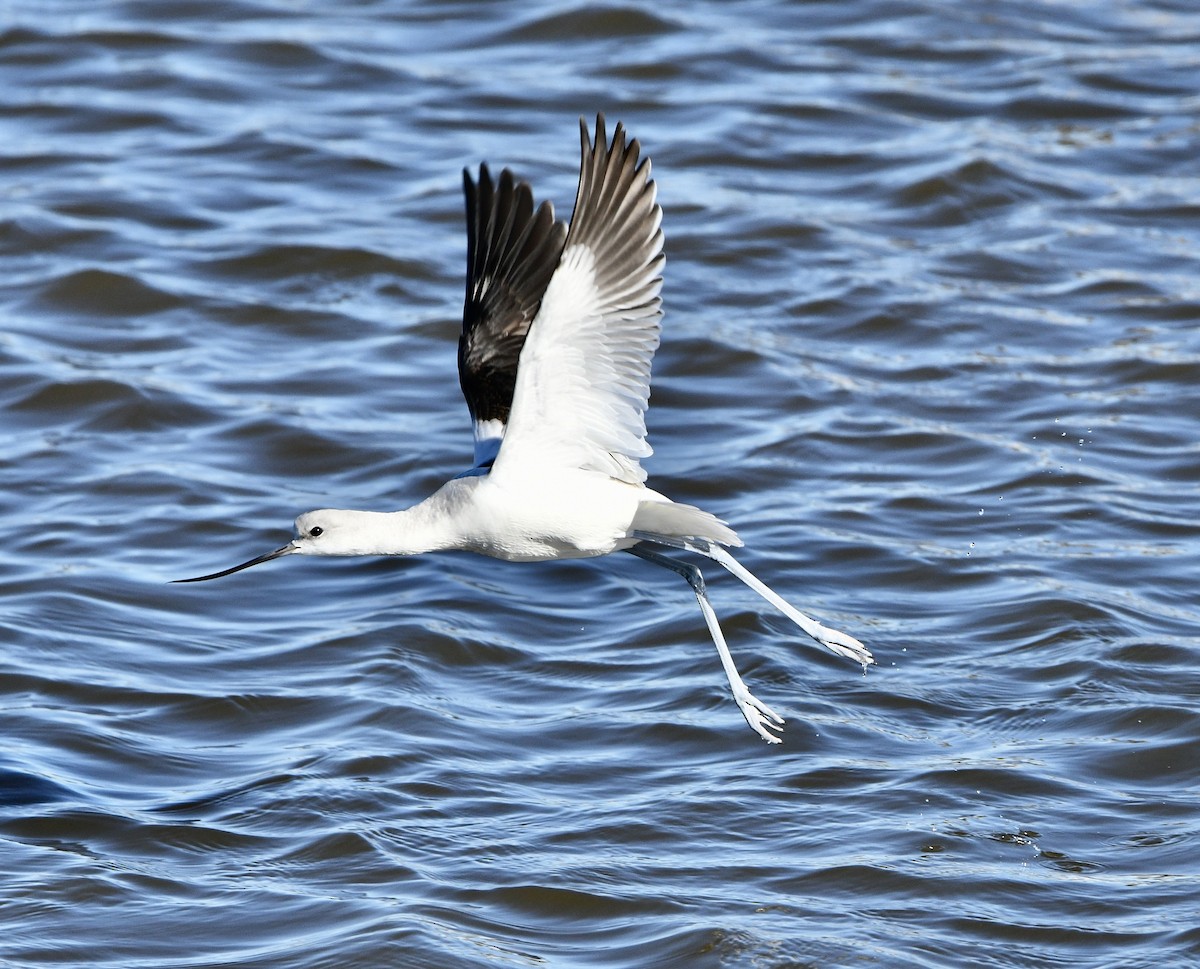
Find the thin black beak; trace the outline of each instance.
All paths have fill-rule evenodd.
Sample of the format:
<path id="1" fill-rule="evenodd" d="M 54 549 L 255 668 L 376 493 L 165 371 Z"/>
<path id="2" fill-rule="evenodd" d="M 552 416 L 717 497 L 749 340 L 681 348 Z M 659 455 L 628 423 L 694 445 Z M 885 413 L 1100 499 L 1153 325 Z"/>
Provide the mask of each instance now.
<path id="1" fill-rule="evenodd" d="M 219 578 L 286 555 L 299 551 L 295 543 L 289 543 L 283 547 L 222 571 L 202 576 L 171 581 L 178 583 L 196 582 Z"/>

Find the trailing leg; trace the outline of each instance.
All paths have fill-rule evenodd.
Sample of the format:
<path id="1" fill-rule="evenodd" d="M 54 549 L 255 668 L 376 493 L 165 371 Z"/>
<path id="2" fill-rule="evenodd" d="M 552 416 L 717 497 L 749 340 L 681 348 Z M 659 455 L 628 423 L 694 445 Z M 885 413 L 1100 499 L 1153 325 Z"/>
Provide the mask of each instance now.
<path id="1" fill-rule="evenodd" d="M 717 543 L 701 539 L 638 535 L 646 540 L 695 552 L 716 561 L 773 605 L 817 642 L 835 653 L 860 663 L 864 670 L 876 661 L 867 647 L 852 636 L 825 626 L 801 612 L 785 600 L 743 566 L 724 548 Z"/>
<path id="2" fill-rule="evenodd" d="M 699 569 L 692 565 L 678 561 L 640 545 L 626 550 L 638 557 L 668 569 L 680 575 L 687 581 L 694 591 L 728 679 L 734 699 L 751 728 L 769 743 L 780 743 L 780 737 L 769 731 L 782 729 L 784 719 L 751 694 L 736 669 L 715 613 L 707 597 L 703 577 Z"/>
<path id="3" fill-rule="evenodd" d="M 758 593 L 804 630 L 809 636 L 835 653 L 859 662 L 864 669 L 875 662 L 871 653 L 860 641 L 845 633 L 829 628 L 803 614 L 746 569 L 725 548 L 710 542 L 707 550 L 698 548 L 697 550 L 716 561 Z"/>

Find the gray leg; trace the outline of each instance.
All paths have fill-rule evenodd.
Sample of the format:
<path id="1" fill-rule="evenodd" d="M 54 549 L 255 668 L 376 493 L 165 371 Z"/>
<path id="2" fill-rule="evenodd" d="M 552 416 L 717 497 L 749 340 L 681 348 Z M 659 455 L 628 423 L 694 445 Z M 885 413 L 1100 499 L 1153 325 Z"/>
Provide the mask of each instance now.
<path id="1" fill-rule="evenodd" d="M 695 593 L 729 682 L 734 699 L 750 726 L 768 743 L 779 743 L 781 738 L 769 730 L 781 730 L 784 719 L 751 694 L 736 669 L 716 616 L 707 596 L 703 577 L 699 569 L 692 565 L 678 561 L 648 548 L 642 544 L 625 550 L 636 556 L 677 573 L 687 581 Z"/>
<path id="2" fill-rule="evenodd" d="M 844 656 L 861 664 L 865 673 L 867 666 L 875 662 L 869 650 L 860 641 L 845 633 L 827 627 L 799 611 L 746 569 L 725 549 L 714 543 L 709 543 L 707 550 L 697 550 L 716 561 L 768 601 L 794 622 L 814 640 L 838 655 Z"/>
<path id="3" fill-rule="evenodd" d="M 815 641 L 837 654 L 851 659 L 861 664 L 864 670 L 875 661 L 867 647 L 850 635 L 827 627 L 801 612 L 785 600 L 743 566 L 725 549 L 717 543 L 698 538 L 683 538 L 635 532 L 634 536 L 647 541 L 697 553 L 717 562 L 768 601 L 794 622 Z"/>

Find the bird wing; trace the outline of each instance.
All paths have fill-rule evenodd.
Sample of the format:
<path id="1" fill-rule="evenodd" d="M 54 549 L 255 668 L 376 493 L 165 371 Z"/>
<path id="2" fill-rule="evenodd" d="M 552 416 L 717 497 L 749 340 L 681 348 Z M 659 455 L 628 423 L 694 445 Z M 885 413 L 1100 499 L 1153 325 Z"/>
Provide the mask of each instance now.
<path id="1" fill-rule="evenodd" d="M 581 119 L 582 164 L 575 208 L 563 251 L 521 350 L 509 423 L 493 473 L 548 466 L 590 469 L 636 484 L 646 480 L 639 461 L 653 452 L 646 441 L 645 412 L 648 403 L 651 362 L 659 341 L 661 313 L 661 272 L 664 261 L 660 211 L 648 158 L 639 164 L 640 145 L 617 124 L 611 145 L 607 144 L 603 114 L 598 116 L 594 143 Z"/>
<path id="2" fill-rule="evenodd" d="M 504 169 L 495 185 L 486 165 L 481 165 L 478 184 L 465 169 L 463 175 L 468 236 L 466 290 L 458 356 L 460 385 L 474 423 L 475 468 L 485 468 L 494 459 L 508 420 L 521 350 L 561 254 L 567 227 L 555 219 L 552 205 L 545 201 L 535 212 L 532 191 L 525 182 L 516 182 L 510 170 Z"/>

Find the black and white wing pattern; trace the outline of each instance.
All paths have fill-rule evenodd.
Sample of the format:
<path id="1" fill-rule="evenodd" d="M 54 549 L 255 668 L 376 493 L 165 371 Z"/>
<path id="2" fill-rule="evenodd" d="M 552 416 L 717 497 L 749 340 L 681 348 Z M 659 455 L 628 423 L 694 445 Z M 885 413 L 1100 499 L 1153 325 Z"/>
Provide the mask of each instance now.
<path id="1" fill-rule="evenodd" d="M 509 418 L 520 354 L 531 324 L 540 307 L 545 290 L 559 262 L 567 230 L 565 224 L 555 220 L 552 204 L 545 202 L 535 211 L 531 189 L 525 182 L 516 182 L 508 168 L 502 171 L 495 185 L 486 165 L 481 165 L 478 184 L 464 171 L 468 244 L 466 288 L 462 329 L 458 349 L 459 382 L 473 421 L 475 442 L 474 463 L 476 473 L 485 472 L 495 458 Z"/>
<path id="2" fill-rule="evenodd" d="M 631 483 L 642 483 L 646 476 L 639 461 L 650 454 L 644 416 L 648 404 L 651 364 L 660 334 L 663 251 L 662 218 L 648 159 L 639 162 L 640 143 L 627 140 L 624 126 L 617 124 L 611 145 L 607 143 L 604 118 L 599 115 L 594 143 L 581 119 L 581 174 L 572 221 L 563 250 L 521 351 L 508 427 L 493 473 L 506 474 L 553 466 L 594 470 Z"/>

